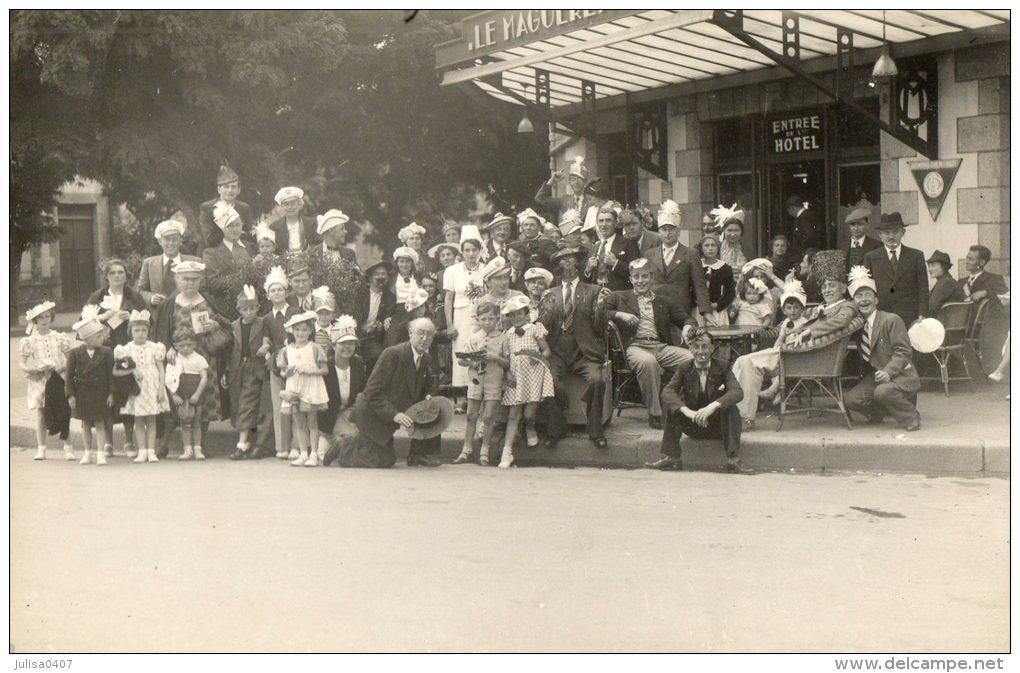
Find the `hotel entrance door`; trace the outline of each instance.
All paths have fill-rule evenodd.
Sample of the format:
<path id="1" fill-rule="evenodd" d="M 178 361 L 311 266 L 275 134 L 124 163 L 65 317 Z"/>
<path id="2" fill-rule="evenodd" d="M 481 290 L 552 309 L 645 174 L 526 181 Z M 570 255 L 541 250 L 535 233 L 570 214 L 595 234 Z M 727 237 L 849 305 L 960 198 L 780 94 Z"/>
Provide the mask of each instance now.
<path id="1" fill-rule="evenodd" d="M 771 164 L 767 169 L 768 174 L 767 185 L 768 239 L 783 233 L 790 239 L 793 250 L 801 255 L 806 247 L 830 248 L 835 244 L 835 234 L 826 223 L 826 185 L 824 160 L 807 160 Z M 800 218 L 788 210 L 788 202 L 794 200 L 799 204 L 795 210 L 801 212 Z M 802 211 L 806 203 L 807 211 Z M 768 252 L 768 240 L 765 247 Z"/>

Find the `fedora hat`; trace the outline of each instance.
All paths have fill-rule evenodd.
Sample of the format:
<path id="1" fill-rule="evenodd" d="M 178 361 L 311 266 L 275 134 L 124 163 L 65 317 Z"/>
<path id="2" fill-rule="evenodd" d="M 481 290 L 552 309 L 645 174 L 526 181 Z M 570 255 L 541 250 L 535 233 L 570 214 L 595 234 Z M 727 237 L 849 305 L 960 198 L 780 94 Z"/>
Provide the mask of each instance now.
<path id="1" fill-rule="evenodd" d="M 437 396 L 416 403 L 403 412 L 414 421 L 414 427 L 407 433 L 411 439 L 426 439 L 437 436 L 443 432 L 449 425 L 454 415 L 454 405 L 447 397 Z"/>
<path id="2" fill-rule="evenodd" d="M 953 265 L 953 264 L 948 254 L 940 250 L 936 250 L 932 254 L 926 261 L 926 263 L 942 263 L 944 271 L 948 271 Z"/>
<path id="3" fill-rule="evenodd" d="M 905 228 L 905 224 L 900 213 L 897 211 L 890 213 L 883 213 L 879 223 L 875 228 L 880 231 L 885 230 L 891 230 L 899 228 Z"/>

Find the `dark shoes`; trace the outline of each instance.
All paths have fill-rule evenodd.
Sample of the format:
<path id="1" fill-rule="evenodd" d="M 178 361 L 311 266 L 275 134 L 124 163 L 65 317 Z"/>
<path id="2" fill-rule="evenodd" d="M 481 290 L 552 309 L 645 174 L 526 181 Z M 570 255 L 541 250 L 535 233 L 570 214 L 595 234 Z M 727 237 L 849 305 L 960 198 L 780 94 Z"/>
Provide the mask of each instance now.
<path id="1" fill-rule="evenodd" d="M 592 438 L 595 447 L 599 449 L 604 449 L 608 448 L 608 443 L 605 437 L 600 437 L 596 438 Z"/>
<path id="2" fill-rule="evenodd" d="M 649 415 L 648 420 L 648 425 L 653 429 L 660 430 L 664 428 L 663 420 L 661 416 Z"/>
<path id="3" fill-rule="evenodd" d="M 329 466 L 338 459 L 340 452 L 340 445 L 336 442 L 331 442 L 324 454 L 322 462 L 323 466 Z"/>
<path id="4" fill-rule="evenodd" d="M 915 418 L 913 422 L 906 426 L 905 430 L 909 432 L 918 431 L 921 427 L 921 419 L 919 413 L 915 413 Z"/>
<path id="5" fill-rule="evenodd" d="M 658 460 L 644 464 L 645 467 L 651 469 L 657 469 L 667 471 L 683 471 L 682 459 L 663 455 Z"/>
<path id="6" fill-rule="evenodd" d="M 436 467 L 440 466 L 440 461 L 436 458 L 430 455 L 416 454 L 413 453 L 408 455 L 406 462 L 407 466 Z"/>
<path id="7" fill-rule="evenodd" d="M 738 474 L 751 475 L 755 474 L 755 471 L 742 465 L 739 459 L 728 460 L 726 468 L 726 472 L 729 474 Z"/>
<path id="8" fill-rule="evenodd" d="M 234 452 L 233 452 L 228 456 L 229 460 L 235 461 L 239 460 L 243 460 L 249 457 L 247 449 L 240 448 L 236 448 Z"/>

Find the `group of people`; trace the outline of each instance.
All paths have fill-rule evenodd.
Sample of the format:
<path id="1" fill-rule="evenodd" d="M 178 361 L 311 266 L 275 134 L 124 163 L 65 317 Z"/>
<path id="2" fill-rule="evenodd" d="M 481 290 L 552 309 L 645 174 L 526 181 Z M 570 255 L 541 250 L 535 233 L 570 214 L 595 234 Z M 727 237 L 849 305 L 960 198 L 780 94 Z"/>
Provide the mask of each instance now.
<path id="1" fill-rule="evenodd" d="M 967 282 L 953 281 L 949 255 L 936 250 L 926 262 L 920 251 L 901 245 L 906 228 L 898 213 L 884 214 L 876 227 L 881 243 L 864 235 L 869 210 L 855 210 L 846 218 L 851 238 L 840 250 L 802 249 L 811 232 L 773 238 L 769 257 L 746 260 L 741 242 L 745 218 L 741 208 L 720 206 L 704 216 L 700 241 L 691 248 L 678 241 L 683 218 L 678 204 L 666 200 L 655 215 L 608 201 L 580 159 L 542 185 L 535 203 L 560 215 L 554 224 L 532 209 L 477 224 L 445 223 L 438 241 L 426 247 L 427 229 L 413 222 L 402 229 L 391 257 L 361 269 L 346 241 L 348 216 L 336 208 L 314 218 L 303 216 L 304 194 L 297 186 L 279 189 L 277 216 L 255 224 L 234 171 L 221 166 L 217 198 L 200 205 L 201 258 L 180 253 L 186 226 L 175 220 L 162 221 L 153 232 L 163 252 L 145 259 L 133 287 L 124 260 L 106 259 L 101 269 L 108 285 L 92 294 L 74 328 L 80 344 L 52 329 L 54 302 L 43 302 L 27 312 L 31 333 L 20 343 L 21 366 L 28 379 L 28 404 L 37 414 L 38 460 L 46 457 L 46 432 L 62 437 L 66 458 L 75 459 L 68 432 L 70 416 L 81 420 L 86 450 L 80 462 L 104 464 L 112 449 L 113 423 L 125 424 L 125 450 L 137 463 L 156 462 L 168 455 L 169 440 L 180 426 L 184 460 L 204 460 L 202 444 L 210 422 L 228 417 L 238 434 L 233 461 L 274 456 L 297 466 L 389 467 L 394 464 L 393 434 L 402 427 L 411 438 L 408 465 L 438 466 L 439 435 L 453 413 L 467 413 L 463 448 L 453 463 L 513 465 L 515 445 L 554 447 L 566 433 L 567 376 L 579 378 L 586 433 L 597 448 L 607 448 L 603 419 L 608 373 L 607 326 L 615 327 L 654 429 L 662 429 L 662 457 L 648 467 L 679 468 L 681 436 L 721 439 L 731 472 L 743 471 L 739 456 L 740 433 L 753 427 L 760 399 L 774 397 L 780 352 L 815 349 L 854 333 L 862 361 L 860 380 L 847 395 L 848 407 L 876 424 L 889 414 L 907 431 L 921 427 L 914 394 L 920 386 L 907 329 L 950 301 L 1009 298 L 1002 277 L 983 270 L 991 256 L 986 247 L 973 246 L 967 256 Z M 340 315 L 337 293 L 327 285 L 313 287 L 308 261 L 355 270 L 367 285 Z M 731 361 L 729 347 L 717 346 L 712 328 L 732 324 L 755 327 L 755 349 Z M 227 280 L 259 261 L 265 277 L 236 289 Z M 566 174 L 570 188 L 558 199 L 550 190 Z M 464 398 L 456 408 L 440 391 Z M 936 284 L 929 292 L 926 265 Z"/>

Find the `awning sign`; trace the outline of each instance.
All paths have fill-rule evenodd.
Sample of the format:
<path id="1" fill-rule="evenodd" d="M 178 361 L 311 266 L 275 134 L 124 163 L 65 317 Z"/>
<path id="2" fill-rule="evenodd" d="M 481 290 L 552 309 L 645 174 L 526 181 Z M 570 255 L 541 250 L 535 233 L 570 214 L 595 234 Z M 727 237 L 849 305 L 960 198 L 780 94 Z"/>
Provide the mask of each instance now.
<path id="1" fill-rule="evenodd" d="M 962 158 L 944 160 L 913 162 L 908 163 L 931 215 L 933 221 L 936 221 L 954 179 L 962 162 Z"/>
<path id="2" fill-rule="evenodd" d="M 819 151 L 824 149 L 824 129 L 822 114 L 803 114 L 770 119 L 766 128 L 768 149 L 769 154 L 789 154 L 803 152 Z"/>

